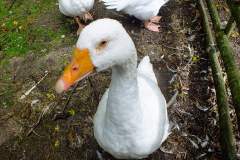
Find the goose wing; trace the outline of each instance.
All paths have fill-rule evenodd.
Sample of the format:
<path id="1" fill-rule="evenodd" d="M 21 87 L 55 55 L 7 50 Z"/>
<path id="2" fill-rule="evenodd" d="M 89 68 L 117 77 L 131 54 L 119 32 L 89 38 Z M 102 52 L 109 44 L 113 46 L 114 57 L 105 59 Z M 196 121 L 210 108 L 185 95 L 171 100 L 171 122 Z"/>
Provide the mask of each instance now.
<path id="1" fill-rule="evenodd" d="M 138 67 L 138 74 L 142 75 L 150 79 L 156 83 L 157 83 L 157 80 L 155 74 L 153 70 L 153 67 L 150 61 L 150 60 L 149 56 L 145 56 L 139 64 Z"/>
<path id="2" fill-rule="evenodd" d="M 137 6 L 146 4 L 151 2 L 155 0 L 102 0 L 107 7 L 107 9 L 117 9 L 115 10 L 120 11 L 130 6 Z"/>

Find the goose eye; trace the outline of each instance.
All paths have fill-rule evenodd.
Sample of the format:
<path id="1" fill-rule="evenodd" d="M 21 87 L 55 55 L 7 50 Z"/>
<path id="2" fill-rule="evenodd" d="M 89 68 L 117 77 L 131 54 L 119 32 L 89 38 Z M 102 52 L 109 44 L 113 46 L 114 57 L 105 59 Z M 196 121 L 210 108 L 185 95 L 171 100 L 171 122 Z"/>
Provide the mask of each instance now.
<path id="1" fill-rule="evenodd" d="M 102 41 L 100 44 L 100 46 L 105 46 L 107 43 L 107 41 Z"/>
<path id="2" fill-rule="evenodd" d="M 97 52 L 99 52 L 106 47 L 108 42 L 105 40 L 103 41 L 101 41 L 96 48 Z"/>

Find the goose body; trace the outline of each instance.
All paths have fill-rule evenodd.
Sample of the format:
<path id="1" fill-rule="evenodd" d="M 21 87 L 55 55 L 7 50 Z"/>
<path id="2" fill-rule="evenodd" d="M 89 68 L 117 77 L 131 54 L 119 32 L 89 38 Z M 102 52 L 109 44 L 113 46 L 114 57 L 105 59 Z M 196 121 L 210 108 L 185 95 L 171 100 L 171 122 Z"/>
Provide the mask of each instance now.
<path id="1" fill-rule="evenodd" d="M 90 11 L 93 7 L 94 3 L 94 0 L 59 0 L 59 9 L 61 13 L 67 16 L 71 17 L 82 16 L 86 13 Z"/>
<path id="2" fill-rule="evenodd" d="M 158 23 L 160 19 L 157 15 L 160 9 L 163 5 L 169 1 L 170 0 L 102 0 L 107 7 L 107 9 L 114 9 L 118 11 L 122 11 L 137 18 L 138 19 L 145 22 L 145 27 L 148 29 L 152 31 L 159 31 L 155 28 L 160 26 L 156 25 L 154 29 L 153 24 L 154 23 Z M 151 27 L 146 25 L 150 25 L 150 24 L 153 26 Z M 148 23 L 146 22 L 152 22 L 152 23 Z"/>
<path id="3" fill-rule="evenodd" d="M 58 81 L 56 85 L 56 89 L 59 93 L 68 89 L 71 85 L 92 72 L 94 67 L 99 72 L 108 68 L 112 68 L 112 76 L 110 86 L 104 94 L 100 102 L 96 113 L 94 117 L 94 135 L 99 145 L 106 151 L 116 158 L 125 159 L 137 159 L 144 158 L 158 149 L 167 137 L 169 125 L 166 102 L 164 97 L 159 87 L 148 56 L 144 57 L 137 68 L 137 56 L 135 46 L 130 37 L 119 22 L 109 19 L 102 19 L 93 22 L 84 28 L 78 40 L 77 45 L 78 49 L 75 51 L 72 62 L 66 68 L 62 76 Z M 101 28 L 106 28 L 106 30 L 101 30 Z"/>
<path id="4" fill-rule="evenodd" d="M 66 16 L 73 17 L 74 17 L 76 22 L 77 22 L 78 26 L 78 27 L 77 35 L 79 35 L 81 31 L 84 27 L 85 26 L 81 23 L 79 18 L 83 19 L 85 21 L 89 20 L 93 20 L 93 18 L 91 14 L 88 12 L 93 8 L 94 2 L 94 0 L 59 0 L 59 8 L 60 12 Z"/>
<path id="5" fill-rule="evenodd" d="M 156 78 L 152 69 L 152 65 L 149 61 L 149 57 L 144 57 L 139 66 L 137 72 L 135 79 L 127 79 L 130 77 L 121 77 L 117 75 L 120 69 L 114 69 L 112 80 L 110 87 L 105 93 L 101 100 L 96 114 L 94 120 L 94 134 L 100 146 L 115 157 L 121 159 L 138 158 L 144 158 L 159 148 L 162 143 L 168 136 L 168 119 L 165 99 L 158 87 Z M 131 73 L 123 73 L 126 74 L 133 74 Z"/>

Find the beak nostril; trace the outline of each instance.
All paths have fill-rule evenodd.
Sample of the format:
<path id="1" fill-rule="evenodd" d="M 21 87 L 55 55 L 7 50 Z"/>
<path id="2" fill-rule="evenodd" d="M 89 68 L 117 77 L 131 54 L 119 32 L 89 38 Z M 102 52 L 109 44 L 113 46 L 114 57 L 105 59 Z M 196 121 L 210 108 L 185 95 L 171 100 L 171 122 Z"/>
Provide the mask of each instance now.
<path id="1" fill-rule="evenodd" d="M 73 71 L 77 71 L 78 69 L 77 65 L 76 67 L 75 65 L 72 69 Z"/>

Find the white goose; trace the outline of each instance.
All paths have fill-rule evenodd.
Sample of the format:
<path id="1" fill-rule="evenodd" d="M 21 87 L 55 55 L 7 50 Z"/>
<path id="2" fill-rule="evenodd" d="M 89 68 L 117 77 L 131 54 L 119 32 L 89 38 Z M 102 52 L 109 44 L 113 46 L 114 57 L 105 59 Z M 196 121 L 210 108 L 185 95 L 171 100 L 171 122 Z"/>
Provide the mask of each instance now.
<path id="1" fill-rule="evenodd" d="M 158 149 L 167 137 L 169 125 L 166 103 L 165 99 L 158 86 L 154 72 L 148 56 L 144 57 L 137 69 L 137 56 L 135 46 L 132 40 L 121 24 L 118 21 L 110 19 L 101 19 L 91 23 L 83 29 L 78 39 L 71 63 L 66 68 L 63 74 L 56 84 L 56 91 L 60 93 L 66 90 L 75 83 L 95 71 L 99 72 L 108 68 L 112 68 L 112 75 L 110 87 L 104 94 L 100 102 L 94 118 L 94 134 L 97 141 L 102 148 L 116 158 L 127 159 L 131 158 L 138 159 L 146 157 L 153 152 Z"/>
<path id="2" fill-rule="evenodd" d="M 139 19 L 140 20 L 144 21 L 144 25 L 148 30 L 156 32 L 159 32 L 159 29 L 160 25 L 158 25 L 159 21 L 160 21 L 161 17 L 157 15 L 160 9 L 163 5 L 169 1 L 170 0 L 100 0 L 104 2 L 108 9 L 115 9 L 118 11 L 122 11 L 130 15 L 132 15 Z"/>
<path id="3" fill-rule="evenodd" d="M 65 15 L 70 17 L 74 17 L 77 23 L 79 28 L 78 29 L 77 34 L 80 34 L 80 31 L 83 29 L 84 25 L 80 23 L 80 19 L 78 18 L 81 18 L 85 21 L 89 20 L 93 20 L 93 18 L 91 14 L 88 12 L 93 8 L 94 2 L 94 0 L 58 0 L 59 2 L 59 9 L 61 13 Z"/>

